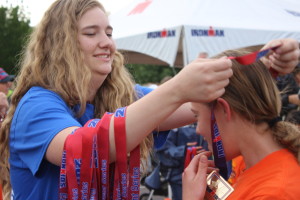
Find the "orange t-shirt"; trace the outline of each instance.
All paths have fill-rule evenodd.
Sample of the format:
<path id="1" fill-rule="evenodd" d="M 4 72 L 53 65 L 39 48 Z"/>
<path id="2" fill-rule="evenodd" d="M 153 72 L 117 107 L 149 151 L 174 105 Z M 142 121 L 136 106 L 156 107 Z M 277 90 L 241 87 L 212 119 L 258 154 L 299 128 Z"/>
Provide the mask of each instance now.
<path id="1" fill-rule="evenodd" d="M 300 200 L 300 166 L 297 161 L 294 155 L 286 149 L 282 149 L 271 154 L 266 157 L 258 163 L 252 167 L 248 169 L 238 177 L 236 184 L 234 186 L 234 192 L 226 200 L 251 200 L 255 199 L 264 200 Z"/>

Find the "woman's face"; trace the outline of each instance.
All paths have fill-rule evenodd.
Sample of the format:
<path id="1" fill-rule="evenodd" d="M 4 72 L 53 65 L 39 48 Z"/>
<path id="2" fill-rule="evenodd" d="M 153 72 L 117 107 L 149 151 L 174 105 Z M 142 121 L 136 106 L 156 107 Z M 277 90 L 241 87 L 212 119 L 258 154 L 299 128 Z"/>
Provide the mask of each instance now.
<path id="1" fill-rule="evenodd" d="M 229 111 L 225 111 L 221 104 L 217 103 L 214 108 L 214 112 L 218 127 L 222 141 L 227 161 L 235 157 L 240 154 L 239 153 L 238 140 L 235 134 L 239 129 L 238 122 L 232 119 L 228 120 Z M 192 112 L 196 115 L 197 119 L 197 125 L 196 132 L 204 137 L 208 143 L 208 148 L 212 151 L 211 128 L 211 107 L 209 104 L 201 103 L 192 103 L 191 108 Z"/>
<path id="2" fill-rule="evenodd" d="M 113 29 L 109 24 L 108 19 L 105 13 L 100 9 L 100 8 L 96 7 L 89 10 L 79 19 L 78 24 L 78 38 L 80 45 L 85 57 L 85 62 L 90 68 L 92 72 L 93 77 L 99 78 L 101 77 L 105 77 L 111 72 L 112 68 L 112 63 L 115 51 L 116 51 L 115 43 L 112 39 L 112 33 Z"/>
<path id="3" fill-rule="evenodd" d="M 200 103 L 191 103 L 191 109 L 192 111 L 195 115 L 197 119 L 197 122 L 196 133 L 202 135 L 208 143 L 208 149 L 212 151 L 211 131 L 211 127 L 210 129 L 211 123 L 211 107 L 208 105 L 210 104 Z"/>

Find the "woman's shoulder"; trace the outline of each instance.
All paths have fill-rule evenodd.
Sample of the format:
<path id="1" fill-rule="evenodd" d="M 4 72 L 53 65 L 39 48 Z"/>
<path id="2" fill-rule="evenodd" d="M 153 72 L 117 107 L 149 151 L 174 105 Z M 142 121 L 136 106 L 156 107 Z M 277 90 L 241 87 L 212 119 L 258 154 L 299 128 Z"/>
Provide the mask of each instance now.
<path id="1" fill-rule="evenodd" d="M 63 102 L 63 100 L 60 96 L 60 95 L 48 89 L 42 88 L 44 87 L 35 86 L 33 87 L 31 87 L 22 98 L 20 102 L 21 104 L 25 102 L 29 103 L 31 102 L 38 103 L 36 102 L 41 102 L 45 103 L 49 101 L 50 103 L 50 101 L 55 102 L 53 101 L 59 102 Z"/>
<path id="2" fill-rule="evenodd" d="M 43 87 L 38 86 L 34 86 L 30 88 L 24 96 L 35 96 L 44 95 L 59 96 L 58 94 L 51 90 L 43 88 Z"/>
<path id="3" fill-rule="evenodd" d="M 65 101 L 56 93 L 50 90 L 40 87 L 31 87 L 27 92 L 22 98 L 18 104 L 14 113 L 13 122 L 18 122 L 22 121 L 23 122 L 18 124 L 21 125 L 25 123 L 30 124 L 30 123 L 37 124 L 35 119 L 39 119 L 39 122 L 47 121 L 48 124 L 49 118 L 54 119 L 65 119 L 69 117 L 73 120 L 73 112 L 70 107 L 68 107 Z M 46 120 L 40 120 L 44 118 Z"/>
<path id="4" fill-rule="evenodd" d="M 16 112 L 29 110 L 37 112 L 44 110 L 59 109 L 59 108 L 64 110 L 68 109 L 68 107 L 63 99 L 56 93 L 50 90 L 40 87 L 35 86 L 31 88 L 30 88 L 22 98 L 18 104 L 16 111 Z"/>

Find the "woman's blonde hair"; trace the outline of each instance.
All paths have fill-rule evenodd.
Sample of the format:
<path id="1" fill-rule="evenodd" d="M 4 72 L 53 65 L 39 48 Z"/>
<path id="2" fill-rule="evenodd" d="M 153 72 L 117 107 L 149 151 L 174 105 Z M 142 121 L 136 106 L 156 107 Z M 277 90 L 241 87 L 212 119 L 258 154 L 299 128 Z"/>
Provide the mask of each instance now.
<path id="1" fill-rule="evenodd" d="M 9 110 L 6 118 L 2 125 L 0 136 L 0 183 L 3 188 L 3 195 L 5 200 L 10 198 L 11 188 L 9 174 L 9 165 L 8 161 L 9 153 L 9 134 L 12 119 L 17 106 L 21 99 L 30 88 L 34 86 L 40 86 L 58 93 L 70 107 L 80 103 L 80 109 L 77 115 L 79 116 L 84 113 L 86 107 L 87 99 L 91 77 L 91 71 L 84 61 L 84 57 L 77 39 L 78 30 L 77 23 L 81 16 L 91 8 L 98 7 L 105 11 L 102 5 L 96 0 L 56 0 L 45 13 L 39 25 L 35 28 L 28 41 L 26 49 L 24 49 L 20 63 L 20 71 L 16 79 L 16 87 L 12 96 Z M 116 51 L 112 66 L 112 71 L 97 92 L 95 99 L 95 109 L 96 117 L 100 118 L 106 111 L 110 112 L 114 112 L 117 108 L 129 105 L 137 99 L 134 87 L 134 81 L 124 66 L 124 60 L 122 55 Z M 147 158 L 149 150 L 152 145 L 152 140 L 151 135 L 141 143 L 141 154 L 143 158 Z"/>
<path id="2" fill-rule="evenodd" d="M 280 144 L 291 151 L 300 163 L 300 132 L 297 126 L 288 122 L 277 120 L 280 119 L 281 103 L 280 93 L 271 74 L 263 63 L 259 60 L 249 65 L 241 65 L 236 60 L 232 60 L 233 64 L 232 67 L 233 71 L 233 75 L 230 79 L 230 83 L 225 89 L 225 93 L 222 97 L 229 103 L 232 109 L 242 117 L 256 124 L 267 123 L 272 131 L 274 139 Z M 252 52 L 250 47 L 250 49 L 228 50 L 214 57 L 231 56 L 241 56 Z"/>

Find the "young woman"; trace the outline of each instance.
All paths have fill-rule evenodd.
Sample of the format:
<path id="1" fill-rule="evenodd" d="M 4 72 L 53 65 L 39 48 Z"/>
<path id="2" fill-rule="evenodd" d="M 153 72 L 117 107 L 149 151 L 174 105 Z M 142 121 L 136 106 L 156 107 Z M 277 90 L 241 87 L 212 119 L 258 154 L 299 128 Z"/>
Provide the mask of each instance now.
<path id="1" fill-rule="evenodd" d="M 221 97 L 210 103 L 192 103 L 192 111 L 197 117 L 198 123 L 197 132 L 205 137 L 209 143 L 210 149 L 212 149 L 211 132 L 210 128 L 211 118 L 211 114 L 213 111 L 218 126 L 224 149 L 227 160 L 230 160 L 242 154 L 246 168 L 239 176 L 234 186 L 234 192 L 226 199 L 284 199 L 295 200 L 300 198 L 300 191 L 298 186 L 300 183 L 300 132 L 298 127 L 288 122 L 280 121 L 281 99 L 278 90 L 270 73 L 264 64 L 260 60 L 249 65 L 242 65 L 233 59 L 233 75 L 230 79 L 229 85 L 225 88 L 225 92 Z M 184 176 L 187 186 L 192 182 L 187 179 L 192 179 L 196 185 L 190 187 L 206 188 L 206 181 L 196 182 L 193 178 L 197 179 L 207 166 L 207 159 L 202 156 L 202 162 L 192 162 L 190 168 Z M 226 51 L 218 56 L 240 56 L 249 53 L 245 51 L 235 51 Z M 203 199 L 203 193 L 193 196 L 184 191 L 185 199 Z M 203 168 L 197 171 L 196 165 Z M 185 191 L 189 191 L 189 187 L 185 187 Z M 194 173 L 190 174 L 192 168 Z M 200 155 L 196 159 L 200 160 Z"/>

